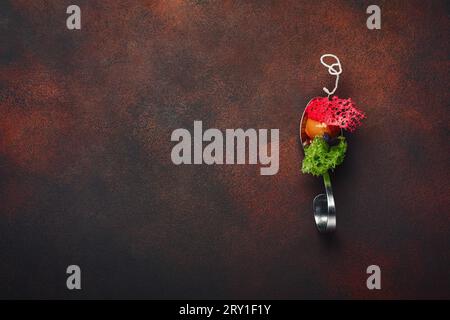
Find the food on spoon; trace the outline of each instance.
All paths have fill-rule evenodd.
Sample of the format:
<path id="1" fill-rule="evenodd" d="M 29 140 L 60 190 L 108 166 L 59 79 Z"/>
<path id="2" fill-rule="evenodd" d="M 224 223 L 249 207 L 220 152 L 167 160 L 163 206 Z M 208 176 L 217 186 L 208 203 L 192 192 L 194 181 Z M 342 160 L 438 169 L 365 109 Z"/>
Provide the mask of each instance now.
<path id="1" fill-rule="evenodd" d="M 361 124 L 361 120 L 365 118 L 364 113 L 357 109 L 355 105 L 351 99 L 341 99 L 334 95 L 331 100 L 327 97 L 322 97 L 314 98 L 308 105 L 305 110 L 306 122 L 304 129 L 304 133 L 308 136 L 310 140 L 306 140 L 303 145 L 305 153 L 301 169 L 303 173 L 309 173 L 316 176 L 320 176 L 339 165 L 343 162 L 347 148 L 347 144 L 344 136 L 340 135 L 341 129 L 352 132 Z"/>
<path id="2" fill-rule="evenodd" d="M 317 136 L 323 137 L 326 133 L 331 138 L 338 136 L 340 129 L 338 126 L 327 125 L 326 123 L 318 121 L 308 118 L 306 122 L 305 132 L 310 139 L 314 139 Z"/>
<path id="3" fill-rule="evenodd" d="M 339 141 L 338 137 L 330 137 L 326 132 L 323 136 L 323 139 L 327 142 L 329 146 L 334 146 L 338 144 L 340 140 Z"/>
<path id="4" fill-rule="evenodd" d="M 309 121 L 310 119 L 322 122 L 329 126 L 337 126 L 344 130 L 352 132 L 359 126 L 361 125 L 361 120 L 365 118 L 364 113 L 356 108 L 356 106 L 351 99 L 341 99 L 336 96 L 333 96 L 330 101 L 327 97 L 322 97 L 314 98 L 308 105 L 305 111 Z"/>
<path id="5" fill-rule="evenodd" d="M 329 170 L 334 168 L 342 163 L 344 159 L 347 148 L 347 144 L 344 137 L 342 136 L 337 137 L 338 141 L 338 144 L 330 147 L 323 137 L 317 136 L 312 141 L 310 145 L 305 147 L 305 156 L 302 165 L 302 173 L 309 173 L 316 176 L 320 176 L 324 174 Z"/>

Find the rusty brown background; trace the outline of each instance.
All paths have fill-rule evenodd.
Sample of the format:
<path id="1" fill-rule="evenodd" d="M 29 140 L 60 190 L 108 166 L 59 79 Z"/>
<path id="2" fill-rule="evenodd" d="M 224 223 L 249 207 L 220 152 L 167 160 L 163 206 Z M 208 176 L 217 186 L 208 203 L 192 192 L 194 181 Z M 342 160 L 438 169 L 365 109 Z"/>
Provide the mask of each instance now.
<path id="1" fill-rule="evenodd" d="M 450 298 L 449 131 L 449 22 L 447 1 L 86 1 L 48 1 L 17 0 L 0 2 L 0 298 Z M 368 114 L 363 126 L 349 138 L 349 150 L 346 160 L 333 176 L 339 229 L 333 237 L 317 234 L 311 213 L 312 198 L 323 189 L 320 179 L 300 174 L 301 153 L 297 135 L 298 121 L 306 103 L 314 96 L 323 95 L 322 86 L 332 87 L 334 79 L 318 61 L 324 52 L 339 55 L 344 69 L 337 95 L 351 98 Z M 178 127 L 192 129 L 194 120 L 202 120 L 205 128 L 280 128 L 280 172 L 274 176 L 259 176 L 259 166 L 173 166 L 170 157 L 170 133 Z M 82 292 L 67 291 L 65 268 L 72 263 L 82 267 Z M 366 29 L 366 7 L 372 3 L 382 6 L 382 30 L 373 31 Z M 82 9 L 82 31 L 66 30 L 66 7 L 74 2 Z M 382 291 L 366 290 L 366 267 L 374 263 L 382 267 Z"/>

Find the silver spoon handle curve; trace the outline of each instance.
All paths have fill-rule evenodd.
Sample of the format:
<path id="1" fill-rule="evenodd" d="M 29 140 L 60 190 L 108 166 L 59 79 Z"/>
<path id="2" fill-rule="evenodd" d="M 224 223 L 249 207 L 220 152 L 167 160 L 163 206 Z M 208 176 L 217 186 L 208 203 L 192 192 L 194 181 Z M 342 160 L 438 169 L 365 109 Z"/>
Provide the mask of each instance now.
<path id="1" fill-rule="evenodd" d="M 330 232 L 336 230 L 336 212 L 330 177 L 327 171 L 323 176 L 323 178 L 326 194 L 320 194 L 314 198 L 313 205 L 315 221 L 319 232 L 324 233 Z"/>

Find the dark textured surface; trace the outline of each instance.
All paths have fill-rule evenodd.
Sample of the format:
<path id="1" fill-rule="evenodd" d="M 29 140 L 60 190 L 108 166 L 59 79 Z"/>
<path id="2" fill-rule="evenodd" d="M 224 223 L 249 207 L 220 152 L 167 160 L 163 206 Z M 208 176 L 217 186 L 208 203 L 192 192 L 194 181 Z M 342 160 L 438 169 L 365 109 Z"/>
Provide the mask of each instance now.
<path id="1" fill-rule="evenodd" d="M 382 6 L 382 31 L 367 30 L 365 10 L 373 1 L 68 1 L 2 0 L 0 9 L 0 298 L 444 298 L 450 298 L 449 131 L 449 19 L 445 1 L 376 1 Z M 337 95 L 353 98 L 368 116 L 362 128 L 349 138 L 349 151 L 345 162 L 333 176 L 338 215 L 338 232 L 329 238 L 316 233 L 311 211 L 311 200 L 322 188 L 320 179 L 299 174 L 301 156 L 297 134 L 298 121 L 306 103 L 334 81 L 318 61 L 323 52 L 339 55 L 344 69 Z M 193 120 L 203 120 L 204 127 L 229 128 L 280 128 L 280 172 L 274 176 L 259 176 L 259 166 L 174 166 L 170 159 L 170 132 L 179 127 L 192 128 Z M 65 268 L 70 264 L 81 265 L 83 291 L 70 293 L 65 287 Z M 74 2 L 82 8 L 82 31 L 70 31 L 65 28 L 66 7 Z M 377 292 L 366 290 L 366 266 L 377 263 L 382 269 L 382 290 Z"/>

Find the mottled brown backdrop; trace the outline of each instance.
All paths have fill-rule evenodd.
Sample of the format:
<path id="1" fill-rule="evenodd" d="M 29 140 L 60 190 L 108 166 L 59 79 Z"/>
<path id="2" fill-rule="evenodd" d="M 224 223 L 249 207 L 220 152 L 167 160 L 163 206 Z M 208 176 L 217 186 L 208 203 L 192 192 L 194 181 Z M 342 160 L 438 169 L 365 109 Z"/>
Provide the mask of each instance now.
<path id="1" fill-rule="evenodd" d="M 0 4 L 0 298 L 450 298 L 449 121 L 449 22 L 447 1 L 212 1 L 182 1 L 3 0 Z M 351 98 L 368 114 L 363 126 L 349 138 L 349 150 L 345 162 L 332 176 L 337 204 L 338 230 L 332 237 L 317 234 L 312 215 L 312 198 L 323 189 L 320 179 L 300 174 L 301 153 L 297 136 L 299 119 L 306 103 L 314 96 L 323 95 L 322 86 L 332 87 L 334 79 L 318 61 L 324 52 L 339 55 L 344 69 L 337 95 Z M 178 127 L 191 128 L 194 120 L 202 120 L 205 128 L 280 128 L 280 172 L 274 176 L 260 176 L 258 166 L 174 166 L 171 161 L 171 132 Z M 72 263 L 82 267 L 82 292 L 67 291 L 65 268 Z M 366 267 L 374 263 L 382 267 L 382 291 L 366 290 Z M 66 27 L 66 7 L 74 3 L 82 8 L 82 31 L 69 31 Z M 372 3 L 382 6 L 382 29 L 373 31 L 366 29 L 366 7 Z"/>

